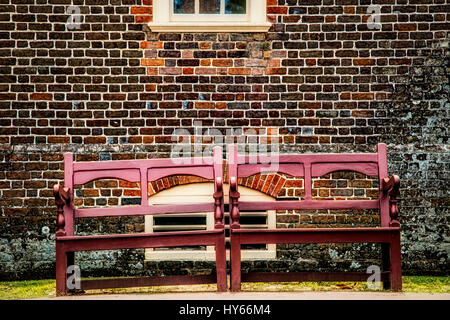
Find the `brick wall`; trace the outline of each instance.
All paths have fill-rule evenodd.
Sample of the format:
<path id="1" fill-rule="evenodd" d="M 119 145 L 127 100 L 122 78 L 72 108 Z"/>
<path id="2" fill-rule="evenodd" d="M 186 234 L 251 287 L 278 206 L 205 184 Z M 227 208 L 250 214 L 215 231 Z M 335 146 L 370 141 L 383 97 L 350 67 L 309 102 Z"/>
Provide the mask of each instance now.
<path id="1" fill-rule="evenodd" d="M 0 279 L 53 277 L 54 255 L 55 208 L 50 187 L 63 179 L 62 152 L 75 152 L 76 161 L 168 157 L 173 145 L 183 136 L 173 135 L 175 129 L 184 129 L 193 134 L 199 120 L 204 130 L 213 128 L 225 133 L 228 129 L 259 130 L 257 134 L 243 136 L 257 144 L 271 136 L 279 139 L 281 152 L 324 152 L 375 151 L 376 142 L 388 143 L 389 172 L 399 174 L 402 179 L 401 209 L 403 266 L 406 273 L 449 273 L 448 186 L 448 129 L 449 67 L 448 38 L 450 6 L 443 0 L 268 0 L 268 18 L 273 24 L 268 33 L 151 33 L 144 24 L 152 20 L 152 0 L 2 0 L 0 4 L 0 242 Z M 250 264 L 254 269 L 296 267 L 312 260 L 312 266 L 350 268 L 340 264 L 339 257 L 350 257 L 349 262 L 361 255 L 368 264 L 374 259 L 369 246 L 362 245 L 351 251 L 349 246 L 309 246 L 310 257 L 294 255 L 270 265 L 263 261 Z M 83 267 L 95 274 L 113 273 L 118 270 L 126 274 L 143 271 L 142 251 L 129 250 L 122 253 L 94 253 L 84 256 L 88 262 Z M 326 225 L 333 223 L 377 223 L 376 216 L 371 214 L 279 212 L 279 226 Z M 371 196 L 376 186 L 366 177 L 338 173 L 333 178 L 348 181 L 339 185 L 325 176 L 316 185 L 319 196 Z M 240 181 L 242 185 L 253 187 L 272 196 L 286 197 L 301 196 L 302 182 L 279 174 Z M 79 231 L 142 231 L 143 218 L 100 220 L 92 224 L 81 222 Z M 370 4 L 381 5 L 381 30 L 367 29 L 368 8 Z M 69 30 L 67 8 L 71 5 L 79 6 L 82 19 L 81 30 Z M 172 272 L 176 270 L 205 269 L 202 263 L 162 265 L 158 272 Z M 135 188 L 117 183 L 116 197 L 133 198 Z M 99 191 L 96 204 L 103 204 L 108 193 Z M 120 200 L 108 200 L 114 206 Z"/>

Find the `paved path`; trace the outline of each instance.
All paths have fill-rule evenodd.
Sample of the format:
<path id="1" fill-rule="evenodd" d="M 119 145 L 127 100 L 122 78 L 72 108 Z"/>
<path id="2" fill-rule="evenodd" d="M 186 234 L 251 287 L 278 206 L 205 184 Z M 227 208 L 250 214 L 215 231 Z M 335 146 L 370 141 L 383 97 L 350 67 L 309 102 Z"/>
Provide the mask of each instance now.
<path id="1" fill-rule="evenodd" d="M 245 300 L 450 300 L 450 294 L 435 294 L 413 293 L 370 292 L 319 292 L 245 292 L 233 293 L 229 292 L 223 293 L 210 292 L 180 293 L 148 294 L 119 294 L 97 295 L 83 295 L 49 298 L 47 299 L 58 300 L 60 299 L 65 300 L 232 300 L 236 301 Z"/>

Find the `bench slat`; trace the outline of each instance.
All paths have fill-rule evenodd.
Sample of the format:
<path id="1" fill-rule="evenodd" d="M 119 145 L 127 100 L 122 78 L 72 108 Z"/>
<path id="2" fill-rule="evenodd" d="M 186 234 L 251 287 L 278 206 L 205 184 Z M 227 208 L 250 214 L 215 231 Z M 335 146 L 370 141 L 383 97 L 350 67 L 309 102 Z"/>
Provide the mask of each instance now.
<path id="1" fill-rule="evenodd" d="M 173 175 L 189 175 L 198 176 L 207 179 L 213 179 L 214 175 L 213 168 L 209 167 L 193 166 L 195 167 L 186 167 L 181 170 L 178 168 L 165 167 L 161 168 L 150 168 L 148 171 L 148 180 L 153 181 L 157 180 L 161 178 Z"/>
<path id="2" fill-rule="evenodd" d="M 90 251 L 105 250 L 113 250 L 139 248 L 161 248 L 187 246 L 207 245 L 215 246 L 219 238 L 223 236 L 223 229 L 221 230 L 191 231 L 155 233 L 150 234 L 146 233 L 134 234 L 122 234 L 108 235 L 86 236 L 56 237 L 57 244 L 63 247 L 66 252 Z"/>
<path id="3" fill-rule="evenodd" d="M 315 229 L 311 228 L 279 229 L 275 230 L 232 229 L 231 236 L 238 236 L 240 244 L 261 244 L 274 243 L 278 244 L 299 243 L 383 243 L 389 243 L 392 239 L 394 235 L 400 233 L 399 228 L 389 228 L 378 227 L 374 228 L 319 228 Z"/>
<path id="4" fill-rule="evenodd" d="M 379 209 L 379 200 L 289 200 L 287 201 L 276 201 L 272 202 L 266 201 L 262 202 L 250 201 L 239 201 L 239 209 L 243 211 L 248 210 L 292 210 L 315 209 L 313 210 L 322 209 Z"/>
<path id="5" fill-rule="evenodd" d="M 304 282 L 309 281 L 314 282 L 323 281 L 327 282 L 342 281 L 359 281 L 366 282 L 369 276 L 369 274 L 362 272 L 286 272 L 255 272 L 251 273 L 242 273 L 242 282 L 283 282 L 287 281 L 296 282 Z M 383 271 L 379 273 L 381 277 L 380 280 L 383 281 L 388 280 L 390 273 L 389 271 Z"/>
<path id="6" fill-rule="evenodd" d="M 201 203 L 197 204 L 169 205 L 161 205 L 147 206 L 149 205 L 133 206 L 110 207 L 102 208 L 93 208 L 75 209 L 75 217 L 78 218 L 94 217 L 115 216 L 124 216 L 147 215 L 181 213 L 214 212 L 214 203 Z"/>
<path id="7" fill-rule="evenodd" d="M 182 167 L 203 166 L 212 166 L 214 162 L 213 157 L 203 157 L 201 158 L 178 158 L 174 159 L 170 158 L 127 160 L 92 161 L 88 161 L 74 162 L 73 165 L 74 171 L 85 171 L 108 170 L 126 169 L 131 168 L 131 169 L 150 168 L 175 167 L 182 168 Z"/>
<path id="8" fill-rule="evenodd" d="M 312 164 L 312 177 L 320 177 L 324 175 L 332 172 L 341 171 L 354 171 L 359 172 L 365 174 L 369 176 L 378 176 L 378 167 L 376 163 L 368 162 L 361 163 L 349 162 L 343 163 L 316 163 Z"/>
<path id="9" fill-rule="evenodd" d="M 211 284 L 216 283 L 217 275 L 213 274 L 211 275 L 192 275 L 174 276 L 152 277 L 128 278 L 102 279 L 95 279 L 89 280 L 89 279 L 80 281 L 81 290 L 104 289 L 111 288 L 126 288 L 135 287 L 158 286 L 184 285 L 191 284 Z"/>
<path id="10" fill-rule="evenodd" d="M 238 169 L 239 177 L 248 177 L 256 174 L 277 173 L 275 172 L 297 177 L 304 177 L 304 165 L 301 163 L 275 163 L 273 164 L 241 164 Z M 378 176 L 378 167 L 376 163 L 372 162 L 342 162 L 340 163 L 312 163 L 312 177 L 319 177 L 332 172 L 339 171 L 355 171 L 371 176 Z"/>
<path id="11" fill-rule="evenodd" d="M 320 154 L 276 154 L 256 157 L 253 155 L 237 155 L 237 165 L 248 164 L 256 164 L 256 161 L 269 164 L 274 162 L 281 163 L 332 163 L 353 162 L 357 163 L 364 162 L 369 162 L 378 163 L 378 157 L 377 153 L 348 153 L 344 154 L 332 153 L 326 154 L 325 152 Z"/>
<path id="12" fill-rule="evenodd" d="M 74 172 L 74 185 L 82 185 L 88 182 L 93 181 L 99 179 L 120 179 L 125 180 L 131 182 L 140 182 L 140 173 L 139 169 L 110 169 L 108 170 L 83 171 Z"/>
<path id="13" fill-rule="evenodd" d="M 118 238 L 116 239 L 125 238 L 131 238 L 129 239 L 138 238 L 147 238 L 151 237 L 156 238 L 161 237 L 180 236 L 185 234 L 188 235 L 194 235 L 215 234 L 220 233 L 223 231 L 218 229 L 213 230 L 195 231 L 184 231 L 183 233 L 177 232 L 152 233 L 138 233 L 116 234 L 110 234 L 92 235 L 78 236 L 80 235 L 72 236 L 63 236 L 57 237 L 58 241 L 79 241 L 92 240 L 105 239 L 109 239 Z"/>
<path id="14" fill-rule="evenodd" d="M 100 170 L 78 171 L 74 172 L 74 185 L 80 185 L 99 179 L 120 179 L 132 182 L 140 182 L 140 169 L 110 169 Z M 148 181 L 153 181 L 165 177 L 173 175 L 192 175 L 201 177 L 207 179 L 213 179 L 214 175 L 212 167 L 200 167 L 186 167 L 181 170 L 178 168 L 169 168 L 165 167 L 159 168 L 149 168 L 151 169 L 144 168 L 141 170 L 148 170 Z"/>

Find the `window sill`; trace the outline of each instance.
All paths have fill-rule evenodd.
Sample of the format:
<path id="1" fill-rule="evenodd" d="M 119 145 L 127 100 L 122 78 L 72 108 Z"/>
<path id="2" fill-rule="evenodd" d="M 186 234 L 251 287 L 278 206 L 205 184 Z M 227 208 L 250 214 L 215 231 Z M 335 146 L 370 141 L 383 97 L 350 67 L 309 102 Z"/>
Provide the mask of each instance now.
<path id="1" fill-rule="evenodd" d="M 215 22 L 209 23 L 197 23 L 195 24 L 183 22 L 177 22 L 175 23 L 149 23 L 148 26 L 152 32 L 219 32 L 267 32 L 272 24 L 268 22 L 259 24 L 236 22 L 231 23 L 229 22 L 223 22 L 219 23 Z"/>

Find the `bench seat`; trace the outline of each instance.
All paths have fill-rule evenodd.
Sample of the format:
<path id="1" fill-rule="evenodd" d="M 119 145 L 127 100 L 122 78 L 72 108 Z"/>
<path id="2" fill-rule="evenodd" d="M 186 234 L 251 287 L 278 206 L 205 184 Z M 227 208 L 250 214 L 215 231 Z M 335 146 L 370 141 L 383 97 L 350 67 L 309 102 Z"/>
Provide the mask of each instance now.
<path id="1" fill-rule="evenodd" d="M 216 245 L 217 235 L 223 234 L 225 230 L 213 229 L 214 230 L 175 232 L 153 233 L 114 234 L 102 235 L 72 236 L 57 236 L 57 244 L 64 247 L 66 252 L 104 250 L 138 248 L 151 248 L 181 246 L 208 245 Z"/>
<path id="2" fill-rule="evenodd" d="M 364 227 L 356 228 L 312 228 L 266 229 L 262 230 L 248 229 L 231 229 L 232 234 L 237 236 L 241 234 L 246 236 L 239 242 L 242 244 L 262 244 L 270 242 L 279 244 L 284 243 L 323 243 L 344 242 L 377 243 L 384 242 L 388 243 L 391 242 L 391 238 L 400 232 L 400 227 Z M 326 238 L 322 237 L 326 234 Z"/>

